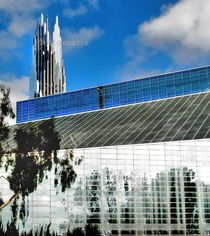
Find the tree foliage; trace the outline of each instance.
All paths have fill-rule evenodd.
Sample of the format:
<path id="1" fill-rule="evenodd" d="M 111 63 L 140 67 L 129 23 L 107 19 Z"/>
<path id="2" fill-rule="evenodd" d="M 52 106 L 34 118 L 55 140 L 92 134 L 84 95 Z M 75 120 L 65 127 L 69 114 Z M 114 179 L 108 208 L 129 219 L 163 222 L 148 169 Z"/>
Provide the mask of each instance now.
<path id="1" fill-rule="evenodd" d="M 20 192 L 23 197 L 24 197 L 33 192 L 37 189 L 38 184 L 42 183 L 44 177 L 47 171 L 51 170 L 53 163 L 58 163 L 57 157 L 56 150 L 59 150 L 60 144 L 60 139 L 59 135 L 55 130 L 54 124 L 54 120 L 50 119 L 43 122 L 38 125 L 38 127 L 32 127 L 29 129 L 17 128 L 16 131 L 15 140 L 17 144 L 17 148 L 15 151 L 15 157 L 12 156 L 10 160 L 8 158 L 7 167 L 12 171 L 8 178 L 10 185 L 10 189 L 14 191 L 15 193 Z"/>
<path id="2" fill-rule="evenodd" d="M 9 134 L 9 128 L 5 120 L 7 116 L 14 117 L 9 96 L 10 90 L 2 85 L 0 87 L 1 96 L 0 105 L 0 151 L 1 157 L 6 156 L 6 158 L 0 160 L 4 166 L 7 176 L 6 178 L 9 183 L 10 188 L 14 193 L 8 201 L 4 202 L 0 198 L 0 210 L 12 202 L 14 203 L 11 207 L 12 213 L 12 221 L 16 221 L 18 217 L 23 220 L 27 215 L 25 206 L 28 195 L 34 192 L 47 176 L 48 174 L 53 168 L 56 175 L 55 182 L 55 186 L 63 192 L 67 189 L 71 189 L 71 184 L 76 180 L 76 174 L 73 168 L 75 164 L 72 151 L 68 151 L 65 155 L 58 159 L 58 150 L 60 150 L 60 143 L 61 139 L 58 132 L 55 129 L 55 122 L 53 118 L 37 123 L 27 123 L 27 125 L 18 125 L 14 132 L 14 140 L 16 143 L 16 149 L 9 152 L 2 143 L 7 141 Z"/>
<path id="3" fill-rule="evenodd" d="M 11 102 L 9 97 L 10 93 L 10 89 L 1 84 L 0 85 L 0 165 L 2 157 L 6 150 L 5 141 L 8 139 L 9 135 L 9 128 L 7 123 L 6 120 L 7 117 L 13 118 L 15 117 L 14 113 L 12 109 Z"/>
<path id="4" fill-rule="evenodd" d="M 9 97 L 10 91 L 10 89 L 6 87 L 2 84 L 0 84 L 0 168 L 2 163 L 2 158 L 4 154 L 8 152 L 7 146 L 6 142 L 9 136 L 9 128 L 7 123 L 6 120 L 7 117 L 13 118 L 15 117 L 14 113 L 12 109 L 11 102 Z M 0 198 L 0 207 L 3 203 L 4 205 L 3 199 Z"/>

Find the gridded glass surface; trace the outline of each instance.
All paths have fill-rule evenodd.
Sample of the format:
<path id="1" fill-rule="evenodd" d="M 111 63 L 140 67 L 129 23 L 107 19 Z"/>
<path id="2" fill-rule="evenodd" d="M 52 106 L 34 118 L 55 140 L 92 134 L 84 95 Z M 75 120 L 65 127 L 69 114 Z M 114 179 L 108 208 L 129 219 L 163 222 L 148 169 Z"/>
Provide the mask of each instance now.
<path id="1" fill-rule="evenodd" d="M 180 140 L 188 140 L 210 138 L 210 121 L 209 117 L 210 105 L 210 92 L 201 93 L 161 100 L 124 106 L 110 109 L 105 109 L 92 112 L 76 114 L 63 117 L 59 117 L 55 119 L 55 126 L 61 137 L 61 148 L 72 148 L 95 147 L 117 145 L 122 145 L 144 143 L 149 143 Z M 27 129 L 31 126 L 37 126 L 41 121 L 19 124 L 23 128 Z M 13 132 L 11 132 L 9 140 L 11 146 L 15 146 L 13 139 Z M 17 126 L 13 126 L 10 130 L 14 130 Z"/>
<path id="2" fill-rule="evenodd" d="M 197 93 L 206 91 L 210 89 L 210 66 L 178 72 L 146 78 L 115 84 L 108 85 L 66 93 L 19 102 L 17 104 L 17 123 L 18 123 L 47 118 L 54 116 L 59 116 L 107 108 L 131 104 L 154 100 L 179 96 L 189 94 Z"/>
<path id="3" fill-rule="evenodd" d="M 28 199 L 26 204 L 28 215 L 25 225 L 25 229 L 36 228 L 40 228 L 41 225 L 51 223 L 51 227 L 61 235 L 69 227 L 84 227 L 86 223 L 98 224 L 104 235 L 210 235 L 210 142 L 209 138 L 204 140 L 167 142 L 151 144 L 143 144 L 81 149 L 74 149 L 74 157 L 78 157 L 83 156 L 84 158 L 80 165 L 75 167 L 77 178 L 71 189 L 64 193 L 58 193 L 54 187 L 54 171 L 48 173 L 48 177 Z M 8 197 L 12 194 L 7 187 L 8 183 L 3 180 L 0 184 L 0 190 L 3 197 Z M 2 212 L 1 216 L 4 223 L 10 218 L 10 206 L 7 206 Z M 1 176 L 6 173 L 0 172 Z"/>

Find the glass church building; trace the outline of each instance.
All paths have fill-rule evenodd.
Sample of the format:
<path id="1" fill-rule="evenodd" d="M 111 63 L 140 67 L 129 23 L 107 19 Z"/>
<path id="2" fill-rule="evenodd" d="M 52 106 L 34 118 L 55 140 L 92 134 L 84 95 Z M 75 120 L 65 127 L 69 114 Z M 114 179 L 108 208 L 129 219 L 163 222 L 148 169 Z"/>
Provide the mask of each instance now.
<path id="1" fill-rule="evenodd" d="M 32 126 L 38 126 L 43 119 L 55 116 L 55 126 L 61 137 L 61 154 L 72 150 L 75 158 L 83 157 L 80 165 L 75 165 L 77 176 L 76 180 L 71 189 L 63 193 L 58 193 L 54 187 L 54 182 L 55 173 L 51 172 L 48 177 L 28 199 L 29 214 L 25 223 L 25 228 L 38 228 L 42 225 L 52 223 L 52 229 L 56 230 L 60 235 L 64 235 L 68 227 L 83 227 L 88 223 L 97 224 L 104 235 L 210 235 L 210 65 L 199 68 L 165 74 L 124 82 L 71 92 L 18 102 L 17 107 L 17 125 L 10 128 L 14 130 L 18 125 L 27 130 Z M 10 212 L 9 206 L 4 209 L 3 220 L 7 219 Z M 3 195 L 9 195 L 7 183 L 3 183 Z M 11 145 L 15 145 L 12 141 L 14 137 L 12 132 L 9 140 Z"/>

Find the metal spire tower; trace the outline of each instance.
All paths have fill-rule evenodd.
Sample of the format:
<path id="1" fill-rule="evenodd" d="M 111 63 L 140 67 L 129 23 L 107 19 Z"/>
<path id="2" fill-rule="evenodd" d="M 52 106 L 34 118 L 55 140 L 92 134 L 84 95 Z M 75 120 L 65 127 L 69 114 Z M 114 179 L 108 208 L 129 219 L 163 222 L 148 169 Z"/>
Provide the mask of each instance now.
<path id="1" fill-rule="evenodd" d="M 33 61 L 32 74 L 30 80 L 30 98 L 46 96 L 66 92 L 66 79 L 65 72 L 62 55 L 62 41 L 60 33 L 60 29 L 58 23 L 58 16 L 56 16 L 56 21 L 54 27 L 54 29 L 52 33 L 49 32 L 48 21 L 48 17 L 44 18 L 43 14 L 41 14 L 40 20 L 37 24 L 36 30 L 35 31 L 35 35 L 33 43 Z"/>

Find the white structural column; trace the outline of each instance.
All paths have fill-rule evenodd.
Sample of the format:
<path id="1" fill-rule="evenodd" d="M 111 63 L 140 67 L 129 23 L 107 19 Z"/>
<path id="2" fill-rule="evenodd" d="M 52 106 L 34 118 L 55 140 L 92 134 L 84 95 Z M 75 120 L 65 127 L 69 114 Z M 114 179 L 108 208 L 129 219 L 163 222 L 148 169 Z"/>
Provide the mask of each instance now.
<path id="1" fill-rule="evenodd" d="M 53 36 L 53 42 L 54 60 L 54 85 L 55 83 L 54 89 L 55 89 L 54 93 L 56 93 L 60 92 L 62 88 L 61 89 L 62 71 L 62 40 L 60 34 L 60 29 L 58 23 L 58 16 L 56 16 L 56 22 L 54 27 Z"/>

